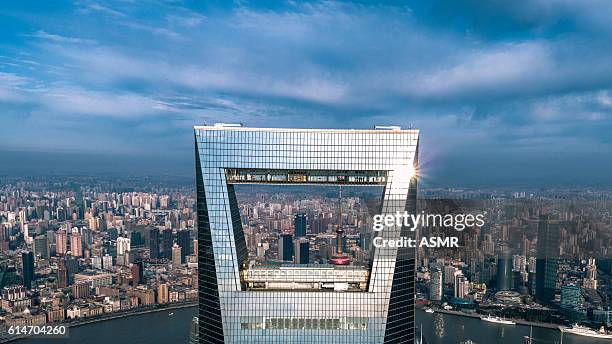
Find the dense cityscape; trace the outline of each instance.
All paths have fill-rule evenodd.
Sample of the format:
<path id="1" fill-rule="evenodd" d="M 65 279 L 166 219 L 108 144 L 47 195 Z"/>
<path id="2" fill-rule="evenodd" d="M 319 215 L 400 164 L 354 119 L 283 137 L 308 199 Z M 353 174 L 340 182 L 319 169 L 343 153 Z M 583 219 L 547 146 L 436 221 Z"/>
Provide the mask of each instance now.
<path id="1" fill-rule="evenodd" d="M 197 243 L 195 229 L 195 201 L 190 180 L 166 184 L 162 181 L 118 181 L 104 178 L 50 177 L 46 178 L 3 178 L 0 187 L 0 228 L 2 308 L 1 321 L 5 329 L 14 326 L 66 323 L 71 324 L 160 308 L 193 304 L 197 298 Z M 559 324 L 582 323 L 596 329 L 612 326 L 610 245 L 612 240 L 612 192 L 605 191 L 557 189 L 525 190 L 481 190 L 444 188 L 421 190 L 419 208 L 431 208 L 445 199 L 445 211 L 482 212 L 487 214 L 486 226 L 459 232 L 441 228 L 423 228 L 419 235 L 457 235 L 460 239 L 461 249 L 421 248 L 417 251 L 417 305 L 428 310 L 471 316 L 490 314 L 497 317 L 536 324 Z M 251 271 L 272 266 L 325 266 L 330 263 L 368 270 L 372 253 L 372 215 L 379 210 L 381 187 L 276 187 L 242 186 L 237 191 Z M 258 282 L 245 275 L 244 282 L 254 289 Z M 280 284 L 268 288 L 297 288 Z M 358 292 L 362 285 L 349 286 Z"/>
<path id="2" fill-rule="evenodd" d="M 2 311 L 1 320 L 5 335 L 11 326 L 26 326 L 68 322 L 72 324 L 88 319 L 118 316 L 163 307 L 192 304 L 197 298 L 197 242 L 194 231 L 194 200 L 185 189 L 149 186 L 140 181 L 142 191 L 103 191 L 104 187 L 123 189 L 120 183 L 103 179 L 69 178 L 65 180 L 53 178 L 36 179 L 3 179 L 0 188 L 0 282 L 2 289 Z"/>

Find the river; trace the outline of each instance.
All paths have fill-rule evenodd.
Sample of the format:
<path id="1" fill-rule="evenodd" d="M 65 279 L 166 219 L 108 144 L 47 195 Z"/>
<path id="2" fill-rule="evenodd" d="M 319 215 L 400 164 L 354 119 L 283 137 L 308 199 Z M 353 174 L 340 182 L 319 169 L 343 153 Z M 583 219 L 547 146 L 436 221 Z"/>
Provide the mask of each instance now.
<path id="1" fill-rule="evenodd" d="M 47 339 L 22 339 L 16 343 L 100 344 L 146 343 L 151 344 L 164 344 L 187 343 L 189 334 L 189 324 L 192 318 L 198 312 L 196 307 L 180 309 L 169 310 L 94 323 L 76 327 L 70 329 L 69 338 L 51 340 Z M 525 335 L 529 335 L 529 327 L 520 325 L 502 325 L 483 322 L 479 319 L 439 313 L 429 314 L 417 309 L 416 319 L 418 327 L 422 322 L 424 335 L 428 344 L 456 344 L 463 340 L 470 339 L 478 344 L 502 343 L 515 344 L 521 344 Z M 553 344 L 560 342 L 560 332 L 556 330 L 533 327 L 533 344 Z M 610 344 L 612 341 L 571 335 L 565 334 L 563 340 L 563 344 Z"/>

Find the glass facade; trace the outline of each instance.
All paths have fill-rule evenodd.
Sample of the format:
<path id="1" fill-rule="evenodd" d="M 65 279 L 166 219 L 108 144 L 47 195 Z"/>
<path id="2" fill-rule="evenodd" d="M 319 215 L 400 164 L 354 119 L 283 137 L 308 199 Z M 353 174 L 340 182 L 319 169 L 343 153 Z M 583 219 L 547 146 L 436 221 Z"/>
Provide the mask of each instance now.
<path id="1" fill-rule="evenodd" d="M 253 182 L 275 184 L 291 183 L 306 184 L 384 184 L 381 214 L 394 214 L 398 211 L 416 211 L 416 174 L 419 131 L 398 129 L 382 130 L 277 129 L 218 126 L 195 126 L 197 207 L 198 215 L 199 293 L 199 342 L 204 343 L 409 343 L 414 342 L 414 249 L 382 247 L 375 250 L 366 282 L 354 281 L 355 288 L 296 290 L 271 290 L 249 288 L 258 282 L 245 280 L 248 259 L 234 187 L 235 183 Z M 414 235 L 407 228 L 393 225 L 376 234 L 387 240 Z M 308 282 L 309 273 L 320 273 L 321 267 L 304 265 L 294 274 Z M 330 269 L 341 276 L 360 273 L 348 267 L 346 271 Z"/>

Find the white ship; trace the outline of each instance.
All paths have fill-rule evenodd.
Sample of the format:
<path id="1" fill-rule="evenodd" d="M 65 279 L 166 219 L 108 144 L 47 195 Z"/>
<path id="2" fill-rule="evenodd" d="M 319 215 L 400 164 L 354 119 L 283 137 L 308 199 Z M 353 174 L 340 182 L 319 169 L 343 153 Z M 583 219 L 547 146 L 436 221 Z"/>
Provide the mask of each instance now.
<path id="1" fill-rule="evenodd" d="M 509 325 L 515 325 L 516 323 L 510 320 L 503 319 L 497 316 L 493 317 L 490 315 L 486 316 L 488 317 L 482 317 L 481 319 L 485 321 L 495 323 Z"/>
<path id="2" fill-rule="evenodd" d="M 434 313 L 434 310 L 431 308 L 426 308 L 425 311 L 427 313 Z"/>
<path id="3" fill-rule="evenodd" d="M 608 339 L 612 339 L 612 333 L 606 333 L 605 329 L 602 326 L 598 332 L 588 327 L 577 325 L 570 327 L 558 327 L 563 333 L 576 334 L 574 335 L 586 336 L 590 337 Z"/>

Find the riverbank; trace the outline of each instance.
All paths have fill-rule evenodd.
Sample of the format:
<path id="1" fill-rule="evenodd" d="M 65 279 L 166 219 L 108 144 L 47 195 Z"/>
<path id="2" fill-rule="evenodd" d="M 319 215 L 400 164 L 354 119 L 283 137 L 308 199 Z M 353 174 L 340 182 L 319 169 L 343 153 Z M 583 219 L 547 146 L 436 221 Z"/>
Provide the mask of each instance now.
<path id="1" fill-rule="evenodd" d="M 550 329 L 559 330 L 559 324 L 545 323 L 531 322 L 526 320 L 520 319 L 509 319 L 519 325 L 530 326 Z M 454 315 L 466 317 L 479 318 L 479 319 L 484 315 L 478 314 L 473 314 L 450 310 L 440 309 L 435 308 L 434 311 L 441 313 Z"/>
<path id="2" fill-rule="evenodd" d="M 85 318 L 70 322 L 54 323 L 51 325 L 64 325 L 69 328 L 78 327 L 85 325 L 117 319 L 142 315 L 169 310 L 196 307 L 198 306 L 198 301 L 188 302 L 171 304 L 150 308 L 134 309 L 122 312 L 107 313 L 102 315 L 89 318 Z M 30 337 L 31 336 L 16 336 L 8 338 L 1 338 L 0 343 L 7 343 Z"/>

